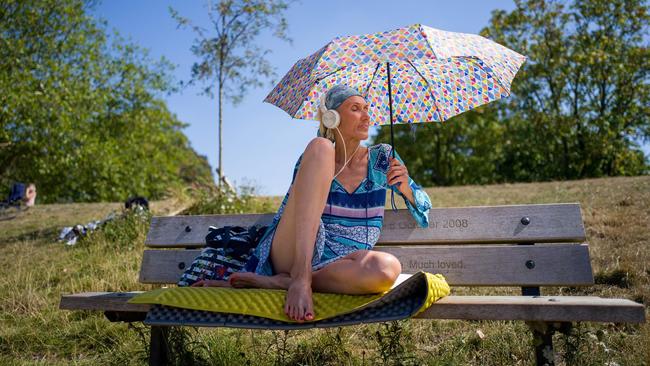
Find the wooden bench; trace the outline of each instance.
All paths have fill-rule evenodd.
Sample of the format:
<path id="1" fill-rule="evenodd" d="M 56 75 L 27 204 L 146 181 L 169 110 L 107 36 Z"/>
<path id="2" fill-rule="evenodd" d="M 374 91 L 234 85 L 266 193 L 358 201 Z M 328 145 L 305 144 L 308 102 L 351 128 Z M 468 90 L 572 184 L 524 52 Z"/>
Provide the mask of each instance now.
<path id="1" fill-rule="evenodd" d="M 522 296 L 447 296 L 416 317 L 422 319 L 519 320 L 527 322 L 534 335 L 537 364 L 555 364 L 543 355 L 553 355 L 552 333 L 559 329 L 566 330 L 574 322 L 644 323 L 645 317 L 644 306 L 629 300 L 581 296 L 542 296 L 540 286 L 588 286 L 594 283 L 579 204 L 546 204 L 487 207 L 445 208 L 431 209 L 429 214 L 430 226 L 424 230 L 417 225 L 407 210 L 386 211 L 383 229 L 376 250 L 392 253 L 402 262 L 403 273 L 414 273 L 421 270 L 443 274 L 453 289 L 460 286 L 500 286 L 521 287 Z M 200 252 L 208 226 L 269 224 L 274 214 L 231 215 L 153 217 L 145 244 L 149 249 L 144 251 L 139 277 L 141 284 L 175 284 L 182 272 Z M 123 293 L 82 293 L 62 296 L 60 308 L 71 310 L 102 310 L 110 321 L 142 321 L 149 305 L 133 305 L 126 302 L 138 292 Z M 151 333 L 151 364 L 166 363 L 166 327 L 153 326 Z"/>

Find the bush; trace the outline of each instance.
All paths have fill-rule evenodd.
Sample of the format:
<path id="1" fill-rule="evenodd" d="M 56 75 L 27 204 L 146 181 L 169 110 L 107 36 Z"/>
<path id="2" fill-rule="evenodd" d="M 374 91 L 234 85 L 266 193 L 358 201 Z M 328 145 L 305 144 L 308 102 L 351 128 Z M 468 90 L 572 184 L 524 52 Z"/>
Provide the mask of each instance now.
<path id="1" fill-rule="evenodd" d="M 80 245 L 101 245 L 106 248 L 128 250 L 134 250 L 137 243 L 143 243 L 147 233 L 151 219 L 151 213 L 147 210 L 125 210 L 122 214 L 107 222 L 96 231 L 90 233 L 82 238 Z"/>
<path id="2" fill-rule="evenodd" d="M 275 209 L 270 201 L 256 196 L 257 189 L 252 186 L 239 186 L 240 194 L 235 191 L 226 188 L 223 186 L 213 188 L 205 187 L 199 190 L 195 191 L 196 202 L 180 214 L 185 215 L 233 214 L 254 213 L 266 213 L 271 212 Z"/>

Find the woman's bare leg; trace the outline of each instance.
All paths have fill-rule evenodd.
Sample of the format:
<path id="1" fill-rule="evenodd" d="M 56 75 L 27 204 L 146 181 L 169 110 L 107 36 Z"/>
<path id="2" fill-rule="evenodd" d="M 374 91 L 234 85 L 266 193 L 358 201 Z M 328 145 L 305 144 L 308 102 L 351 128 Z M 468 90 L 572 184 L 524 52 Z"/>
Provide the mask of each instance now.
<path id="1" fill-rule="evenodd" d="M 348 255 L 328 265 L 314 273 L 312 287 L 314 291 L 357 295 L 384 292 L 391 288 L 393 284 L 401 272 L 401 265 L 398 259 L 391 254 L 373 251 L 359 250 Z"/>
<path id="2" fill-rule="evenodd" d="M 312 276 L 312 289 L 318 292 L 324 292 L 348 294 L 366 294 L 382 292 L 390 288 L 401 272 L 401 265 L 398 259 L 391 254 L 373 251 L 359 250 L 348 255 L 314 272 Z M 287 273 L 282 273 L 272 276 L 265 276 L 252 273 L 242 272 L 233 274 L 230 282 L 224 281 L 213 281 L 207 280 L 199 281 L 191 286 L 244 287 L 279 289 L 288 289 L 293 279 Z"/>
<path id="3" fill-rule="evenodd" d="M 372 251 L 361 250 L 350 254 L 314 272 L 312 279 L 312 289 L 318 292 L 324 292 L 348 294 L 367 294 L 383 292 L 389 289 L 397 278 L 401 271 L 401 266 L 399 260 L 391 254 Z M 287 289 L 291 283 L 291 277 L 286 274 L 280 274 L 273 276 L 264 276 L 251 273 L 238 273 L 232 284 L 235 287 L 248 287 L 282 289 Z"/>
<path id="4" fill-rule="evenodd" d="M 312 296 L 312 272 L 311 265 L 315 242 L 320 220 L 327 198 L 334 173 L 334 146 L 329 140 L 322 138 L 315 138 L 308 145 L 303 154 L 301 163 L 289 194 L 289 198 L 275 233 L 271 247 L 270 258 L 276 273 L 288 274 L 290 278 L 285 305 L 285 312 L 291 319 L 299 321 L 312 319 L 314 314 Z"/>

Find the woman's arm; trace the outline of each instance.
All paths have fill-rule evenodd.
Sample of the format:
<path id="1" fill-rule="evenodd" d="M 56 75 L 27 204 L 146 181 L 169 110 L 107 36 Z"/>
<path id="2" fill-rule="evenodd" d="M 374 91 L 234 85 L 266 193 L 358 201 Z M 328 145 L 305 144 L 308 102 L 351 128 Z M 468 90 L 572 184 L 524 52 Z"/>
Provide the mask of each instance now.
<path id="1" fill-rule="evenodd" d="M 432 206 L 429 196 L 417 183 L 410 178 L 408 171 L 403 161 L 395 150 L 395 159 L 390 158 L 390 167 L 387 176 L 387 183 L 392 190 L 396 192 L 404 198 L 407 207 L 412 215 L 421 227 L 428 227 L 428 216 L 429 210 Z"/>

